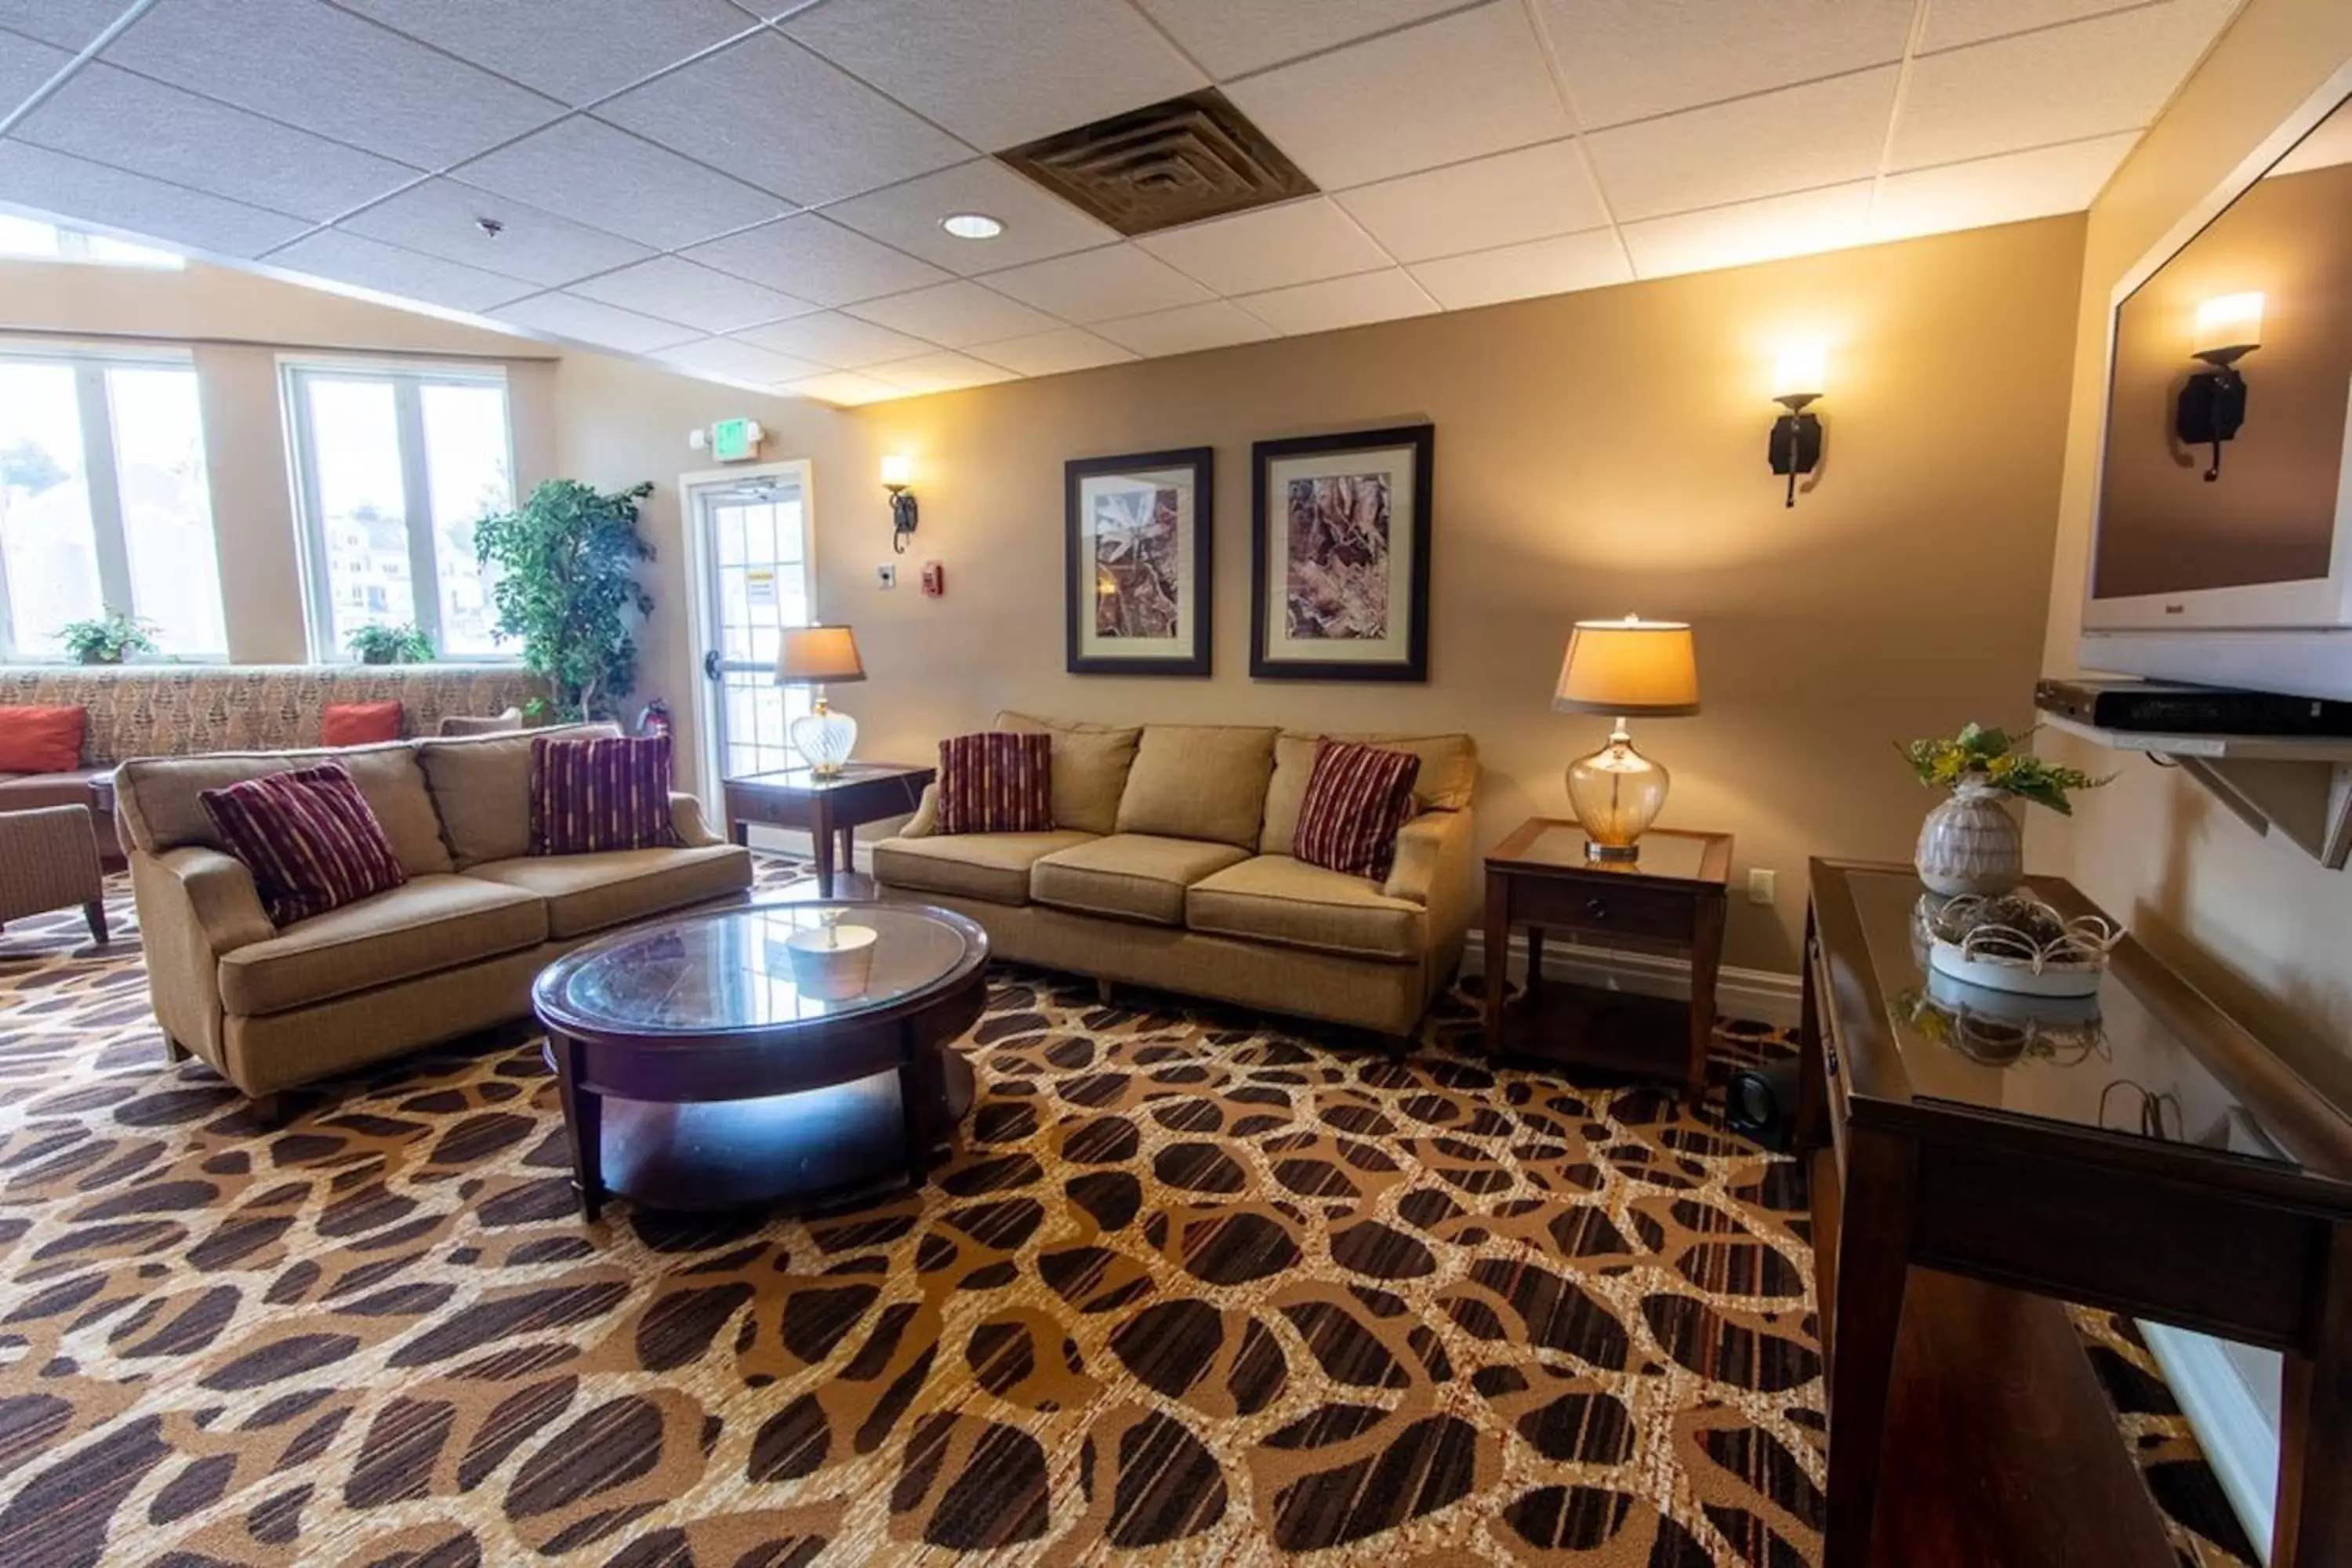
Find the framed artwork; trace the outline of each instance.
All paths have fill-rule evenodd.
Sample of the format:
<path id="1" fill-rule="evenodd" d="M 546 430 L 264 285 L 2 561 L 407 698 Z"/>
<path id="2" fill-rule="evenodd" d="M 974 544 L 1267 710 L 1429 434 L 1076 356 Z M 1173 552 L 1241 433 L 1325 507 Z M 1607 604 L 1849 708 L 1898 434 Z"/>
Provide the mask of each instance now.
<path id="1" fill-rule="evenodd" d="M 1213 460 L 1212 448 L 1198 447 L 1128 456 L 1077 459 L 1066 464 L 1066 669 L 1073 674 L 1207 676 L 1211 673 L 1211 608 Z"/>
<path id="2" fill-rule="evenodd" d="M 1261 679 L 1423 681 L 1427 677 L 1433 426 L 1425 425 L 1255 444 L 1251 674 Z"/>

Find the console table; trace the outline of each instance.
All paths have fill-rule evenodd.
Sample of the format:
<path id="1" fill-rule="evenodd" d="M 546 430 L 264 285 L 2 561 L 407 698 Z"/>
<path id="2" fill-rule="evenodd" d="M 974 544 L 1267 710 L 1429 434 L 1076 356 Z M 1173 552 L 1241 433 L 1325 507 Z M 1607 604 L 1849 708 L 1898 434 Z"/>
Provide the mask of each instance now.
<path id="1" fill-rule="evenodd" d="M 2116 948 L 2093 1022 L 1932 976 L 1913 916 L 1923 890 L 1909 868 L 1813 860 L 1806 944 L 1799 1148 L 1811 1151 L 1816 1268 L 1830 1412 L 1825 1568 L 1972 1563 L 2170 1566 L 2175 1561 L 2060 1302 L 2074 1300 L 2284 1352 L 2283 1442 L 2273 1568 L 2332 1568 L 2352 1559 L 2352 1121 L 2129 936 Z M 2036 878 L 2028 884 L 2065 915 L 2099 912 L 2065 881 Z"/>

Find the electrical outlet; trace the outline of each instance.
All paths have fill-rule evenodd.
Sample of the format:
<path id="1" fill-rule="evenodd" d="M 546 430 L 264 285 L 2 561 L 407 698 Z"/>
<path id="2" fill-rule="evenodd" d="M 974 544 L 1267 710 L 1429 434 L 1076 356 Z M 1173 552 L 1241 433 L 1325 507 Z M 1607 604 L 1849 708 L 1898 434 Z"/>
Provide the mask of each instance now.
<path id="1" fill-rule="evenodd" d="M 1769 868 L 1752 868 L 1748 874 L 1747 891 L 1748 901 L 1753 904 L 1769 906 L 1776 901 L 1777 871 Z"/>
<path id="2" fill-rule="evenodd" d="M 885 563 L 876 566 L 876 580 L 878 588 L 886 590 L 896 588 L 898 582 L 898 569 L 895 563 Z"/>

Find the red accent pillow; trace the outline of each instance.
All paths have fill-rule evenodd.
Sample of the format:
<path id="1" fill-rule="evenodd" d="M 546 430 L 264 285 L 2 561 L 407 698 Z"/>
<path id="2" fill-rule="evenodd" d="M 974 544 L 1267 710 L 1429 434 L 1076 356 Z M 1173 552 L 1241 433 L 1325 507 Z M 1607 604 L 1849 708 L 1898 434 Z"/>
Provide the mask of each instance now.
<path id="1" fill-rule="evenodd" d="M 572 740 L 539 738 L 532 744 L 532 855 L 551 856 L 678 846 L 671 812 L 672 761 L 671 736 Z"/>
<path id="2" fill-rule="evenodd" d="M 79 767 L 88 712 L 82 706 L 0 706 L 0 773 L 44 773 L 71 772 Z"/>
<path id="3" fill-rule="evenodd" d="M 1318 753 L 1301 805 L 1293 847 L 1297 859 L 1350 875 L 1384 879 L 1392 865 L 1396 836 L 1412 812 L 1412 788 L 1421 761 L 1415 754 L 1345 742 L 1326 742 Z"/>
<path id="4" fill-rule="evenodd" d="M 402 704 L 397 700 L 367 702 L 326 704 L 322 713 L 322 743 L 329 747 L 342 747 L 400 741 L 403 722 Z"/>
<path id="5" fill-rule="evenodd" d="M 379 820 L 341 763 L 331 762 L 200 792 L 197 799 L 229 852 L 250 868 L 265 909 L 275 925 L 283 927 L 402 885 L 407 880 Z"/>
<path id="6" fill-rule="evenodd" d="M 1050 733 L 988 731 L 950 738 L 940 742 L 936 831 L 943 835 L 976 833 L 1049 831 L 1053 826 L 1050 789 Z"/>

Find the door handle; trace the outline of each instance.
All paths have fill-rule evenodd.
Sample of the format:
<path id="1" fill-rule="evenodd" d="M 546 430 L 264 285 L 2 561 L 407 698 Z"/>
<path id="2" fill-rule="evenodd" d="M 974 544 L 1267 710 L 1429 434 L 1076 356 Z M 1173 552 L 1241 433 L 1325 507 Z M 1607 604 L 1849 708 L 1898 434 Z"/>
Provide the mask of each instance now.
<path id="1" fill-rule="evenodd" d="M 702 668 L 706 678 L 713 681 L 719 681 L 721 677 L 721 658 L 718 650 L 712 649 L 706 652 L 702 660 Z"/>

